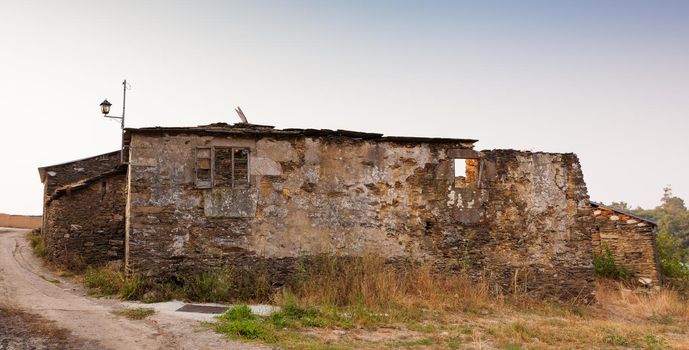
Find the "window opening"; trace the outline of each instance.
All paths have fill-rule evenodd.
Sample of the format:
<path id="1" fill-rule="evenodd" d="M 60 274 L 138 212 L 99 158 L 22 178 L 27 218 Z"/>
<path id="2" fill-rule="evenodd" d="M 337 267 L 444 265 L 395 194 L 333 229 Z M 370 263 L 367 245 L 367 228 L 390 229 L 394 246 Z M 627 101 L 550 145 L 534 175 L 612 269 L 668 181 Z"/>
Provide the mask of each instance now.
<path id="1" fill-rule="evenodd" d="M 195 157 L 196 187 L 201 188 L 210 188 L 212 185 L 212 176 L 211 153 L 211 148 L 197 148 Z"/>
<path id="2" fill-rule="evenodd" d="M 207 187 L 249 188 L 249 150 L 245 148 L 217 147 L 213 149 L 212 165 L 210 173 L 212 174 L 212 184 Z M 208 163 L 211 163 L 211 158 L 208 158 Z M 197 165 L 200 159 L 197 156 Z"/>
<path id="3" fill-rule="evenodd" d="M 467 159 L 459 158 L 457 159 L 453 159 L 454 163 L 455 181 L 455 187 L 465 187 L 477 183 L 480 169 L 480 164 L 479 159 Z"/>
<path id="4" fill-rule="evenodd" d="M 232 188 L 243 188 L 248 187 L 249 183 L 248 159 L 248 150 L 235 148 L 233 151 L 233 181 Z"/>

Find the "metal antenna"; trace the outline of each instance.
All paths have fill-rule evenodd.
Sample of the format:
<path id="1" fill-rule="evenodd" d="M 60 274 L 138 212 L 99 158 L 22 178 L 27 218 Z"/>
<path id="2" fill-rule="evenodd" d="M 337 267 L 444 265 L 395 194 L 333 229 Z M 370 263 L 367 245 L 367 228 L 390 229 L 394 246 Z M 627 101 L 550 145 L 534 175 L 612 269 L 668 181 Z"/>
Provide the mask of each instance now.
<path id="1" fill-rule="evenodd" d="M 247 118 L 245 116 L 243 112 L 239 106 L 238 105 L 235 109 L 236 112 L 244 124 L 248 124 Z"/>

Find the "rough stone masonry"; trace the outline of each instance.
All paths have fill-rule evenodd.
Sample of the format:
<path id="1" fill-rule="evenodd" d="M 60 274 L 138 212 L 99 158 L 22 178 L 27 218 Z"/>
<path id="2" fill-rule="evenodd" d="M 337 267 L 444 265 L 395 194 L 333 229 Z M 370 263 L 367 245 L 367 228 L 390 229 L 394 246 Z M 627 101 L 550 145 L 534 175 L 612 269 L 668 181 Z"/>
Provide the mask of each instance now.
<path id="1" fill-rule="evenodd" d="M 593 222 L 586 189 L 577 157 L 573 154 L 532 153 L 509 150 L 473 151 L 474 140 L 394 137 L 358 132 L 303 129 L 284 129 L 244 124 L 214 124 L 195 128 L 147 128 L 126 130 L 125 141 L 129 145 L 127 185 L 125 263 L 129 272 L 159 278 L 167 278 L 229 265 L 251 265 L 259 262 L 277 276 L 287 277 L 301 258 L 324 253 L 345 256 L 380 255 L 391 261 L 412 261 L 431 264 L 444 273 L 468 273 L 475 278 L 486 278 L 496 289 L 508 291 L 516 284 L 534 293 L 558 298 L 591 297 L 593 292 L 592 241 Z M 466 170 L 456 178 L 455 168 Z"/>
<path id="2" fill-rule="evenodd" d="M 656 223 L 648 219 L 640 217 L 630 213 L 596 203 L 592 203 L 596 227 L 592 237 L 593 248 L 596 253 L 609 249 L 613 256 L 616 263 L 632 272 L 635 277 L 646 279 L 653 285 L 659 285 L 664 281 L 659 266 L 659 258 L 656 245 L 656 235 L 657 227 Z"/>

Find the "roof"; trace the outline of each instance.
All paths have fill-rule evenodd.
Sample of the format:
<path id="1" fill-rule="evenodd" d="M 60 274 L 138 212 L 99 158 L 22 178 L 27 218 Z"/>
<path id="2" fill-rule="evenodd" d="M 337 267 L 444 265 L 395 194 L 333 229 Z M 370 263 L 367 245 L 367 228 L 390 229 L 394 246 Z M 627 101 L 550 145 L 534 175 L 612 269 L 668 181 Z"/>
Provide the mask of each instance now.
<path id="1" fill-rule="evenodd" d="M 657 226 L 657 222 L 654 220 L 645 217 L 639 216 L 631 212 L 619 209 L 604 205 L 605 204 L 594 202 L 590 202 L 591 206 L 595 208 L 601 208 L 609 210 L 614 212 L 632 217 L 636 219 L 650 223 L 656 226 Z"/>
<path id="2" fill-rule="evenodd" d="M 132 134 L 191 134 L 214 135 L 231 135 L 241 137 L 273 137 L 277 138 L 301 136 L 324 137 L 342 137 L 380 141 L 385 141 L 403 143 L 460 143 L 473 144 L 478 140 L 470 139 L 440 138 L 422 137 L 383 136 L 383 134 L 352 131 L 348 130 L 312 129 L 300 129 L 296 128 L 280 129 L 276 129 L 272 126 L 240 123 L 230 125 L 225 123 L 215 123 L 208 125 L 203 125 L 195 127 L 161 127 L 129 128 L 125 129 L 125 140 L 130 140 Z"/>
<path id="3" fill-rule="evenodd" d="M 111 171 L 107 172 L 63 186 L 56 189 L 46 200 L 46 204 L 48 204 L 54 200 L 59 198 L 68 193 L 82 189 L 87 187 L 91 184 L 96 182 L 102 179 L 117 175 L 126 174 L 127 170 L 127 165 L 122 165 L 117 168 Z"/>
<path id="4" fill-rule="evenodd" d="M 120 152 L 120 150 L 110 152 L 106 153 L 88 157 L 80 159 L 70 161 L 57 164 L 41 167 L 38 168 L 39 175 L 41 180 L 41 182 L 45 182 L 46 172 L 51 168 L 79 162 L 87 160 L 94 159 L 100 157 L 113 155 Z"/>

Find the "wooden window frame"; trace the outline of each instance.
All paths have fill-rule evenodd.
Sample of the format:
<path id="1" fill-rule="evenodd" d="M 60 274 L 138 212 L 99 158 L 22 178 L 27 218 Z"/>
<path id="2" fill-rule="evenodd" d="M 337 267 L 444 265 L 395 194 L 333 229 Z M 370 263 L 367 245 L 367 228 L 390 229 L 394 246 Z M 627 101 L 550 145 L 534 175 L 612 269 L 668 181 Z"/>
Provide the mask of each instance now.
<path id="1" fill-rule="evenodd" d="M 231 161 L 231 175 L 230 188 L 250 188 L 251 186 L 250 176 L 251 158 L 251 149 L 248 147 L 220 146 L 212 146 L 210 147 L 196 147 L 194 156 L 195 176 L 195 184 L 196 188 L 201 188 L 203 189 L 215 187 L 216 167 L 216 149 L 226 149 L 230 150 L 231 156 L 230 163 Z M 236 183 L 235 174 L 235 150 L 245 150 L 247 155 L 246 160 L 246 177 L 245 182 L 240 185 Z M 198 177 L 199 172 L 198 161 L 199 159 L 198 154 L 201 149 L 208 149 L 210 154 L 209 158 L 210 164 L 210 180 L 208 181 L 201 182 Z"/>
<path id="2" fill-rule="evenodd" d="M 212 147 L 197 147 L 196 146 L 194 156 L 195 180 L 195 184 L 196 188 L 213 188 L 214 160 L 214 153 Z M 198 165 L 199 163 L 199 150 L 208 150 L 209 157 L 207 158 L 210 164 L 209 175 L 210 175 L 208 180 L 199 180 L 199 171 L 200 169 Z M 203 159 L 207 159 L 204 156 Z"/>

